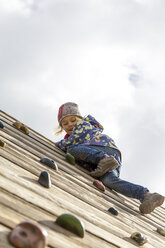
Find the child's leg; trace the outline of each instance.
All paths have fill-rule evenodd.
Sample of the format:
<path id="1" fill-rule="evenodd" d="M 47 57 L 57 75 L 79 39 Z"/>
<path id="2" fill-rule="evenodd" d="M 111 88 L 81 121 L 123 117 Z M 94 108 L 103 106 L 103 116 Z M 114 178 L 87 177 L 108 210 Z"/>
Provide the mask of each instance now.
<path id="1" fill-rule="evenodd" d="M 83 161 L 89 163 L 91 163 L 97 165 L 102 158 L 104 157 L 105 153 L 104 151 L 96 150 L 95 147 L 88 146 L 86 145 L 81 144 L 77 145 L 73 145 L 66 151 L 73 155 L 77 161 Z"/>
<path id="2" fill-rule="evenodd" d="M 90 146 L 81 144 L 79 145 L 74 145 L 70 147 L 67 151 L 73 155 L 77 161 L 83 161 L 92 165 L 95 165 L 95 167 L 91 168 L 94 170 L 90 172 L 92 176 L 97 177 L 104 175 L 107 171 L 112 170 L 118 167 L 119 165 L 118 161 L 112 155 L 111 157 L 107 155 L 106 151 L 109 151 L 110 147 Z"/>
<path id="3" fill-rule="evenodd" d="M 118 168 L 112 171 L 107 172 L 107 173 L 100 178 L 100 179 L 103 183 L 103 184 L 111 189 L 115 190 L 115 191 L 124 195 L 128 197 L 134 198 L 140 200 L 142 200 L 144 197 L 145 193 L 149 191 L 148 189 L 142 186 L 135 184 L 129 182 L 121 179 L 119 177 L 119 168 L 120 170 L 119 166 Z"/>
<path id="4" fill-rule="evenodd" d="M 141 202 L 139 209 L 141 213 L 145 214 L 149 214 L 150 213 L 156 208 L 162 205 L 165 199 L 164 196 L 161 195 L 157 193 L 150 193 L 148 189 L 142 186 L 135 184 L 129 182 L 121 179 L 117 176 L 119 175 L 118 170 L 120 166 L 118 168 L 112 171 L 107 172 L 105 175 L 100 178 L 100 179 L 103 183 L 103 184 L 111 189 L 115 190 L 115 191 L 124 195 L 128 197 L 134 198 L 140 200 Z"/>

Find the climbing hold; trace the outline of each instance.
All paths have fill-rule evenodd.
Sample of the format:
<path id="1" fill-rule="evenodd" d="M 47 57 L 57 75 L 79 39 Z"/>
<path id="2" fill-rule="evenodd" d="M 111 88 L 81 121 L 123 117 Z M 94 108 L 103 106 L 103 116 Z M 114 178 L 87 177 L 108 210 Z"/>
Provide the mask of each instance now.
<path id="1" fill-rule="evenodd" d="M 29 130 L 28 129 L 25 125 L 18 121 L 17 121 L 13 123 L 13 126 L 18 129 L 22 131 L 23 132 L 28 135 L 29 134 Z"/>
<path id="2" fill-rule="evenodd" d="M 111 207 L 107 210 L 114 215 L 116 215 L 117 217 L 118 213 L 118 212 L 115 208 Z"/>
<path id="3" fill-rule="evenodd" d="M 5 148 L 6 144 L 7 143 L 3 142 L 0 138 L 0 146 L 3 148 Z"/>
<path id="4" fill-rule="evenodd" d="M 66 153 L 66 161 L 73 165 L 75 165 L 75 160 L 74 155 L 73 157 L 70 153 Z"/>
<path id="5" fill-rule="evenodd" d="M 29 131 L 27 127 L 23 124 L 22 124 L 20 128 L 20 130 L 21 130 L 26 134 L 28 135 L 29 133 Z"/>
<path id="6" fill-rule="evenodd" d="M 4 126 L 2 122 L 0 120 L 0 128 L 4 128 Z"/>
<path id="7" fill-rule="evenodd" d="M 141 233 L 137 232 L 133 232 L 135 233 L 132 233 L 131 238 L 136 241 L 139 245 L 142 245 L 146 243 L 147 242 L 147 238 L 143 237 Z"/>
<path id="8" fill-rule="evenodd" d="M 22 125 L 21 122 L 17 121 L 13 123 L 13 126 L 17 128 L 18 129 L 20 129 L 21 125 Z"/>
<path id="9" fill-rule="evenodd" d="M 11 244 L 18 248 L 27 248 L 25 247 L 32 248 L 45 248 L 46 246 L 46 242 L 47 232 L 41 228 L 38 224 L 30 221 L 24 221 L 16 226 L 12 231 L 9 236 L 9 240 Z"/>
<path id="10" fill-rule="evenodd" d="M 165 236 L 165 229 L 161 228 L 162 227 L 158 227 L 157 230 L 157 232 L 164 236 Z"/>
<path id="11" fill-rule="evenodd" d="M 93 185 L 102 191 L 105 191 L 105 187 L 102 182 L 98 180 L 94 180 L 93 183 Z"/>
<path id="12" fill-rule="evenodd" d="M 43 158 L 39 160 L 41 161 L 40 162 L 48 166 L 53 169 L 57 170 L 58 172 L 58 167 L 56 163 L 52 160 L 48 158 Z"/>
<path id="13" fill-rule="evenodd" d="M 46 171 L 42 171 L 39 177 L 38 182 L 43 186 L 49 188 L 51 187 L 51 182 L 49 173 Z"/>
<path id="14" fill-rule="evenodd" d="M 82 238 L 84 237 L 85 229 L 83 222 L 78 219 L 78 218 L 71 214 L 64 214 L 60 215 L 56 220 L 56 223 L 62 227 L 74 233 Z"/>

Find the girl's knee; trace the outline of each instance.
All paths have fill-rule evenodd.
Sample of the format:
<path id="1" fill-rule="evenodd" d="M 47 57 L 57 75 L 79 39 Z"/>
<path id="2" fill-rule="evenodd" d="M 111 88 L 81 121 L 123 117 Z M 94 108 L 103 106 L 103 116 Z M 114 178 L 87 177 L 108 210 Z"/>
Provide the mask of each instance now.
<path id="1" fill-rule="evenodd" d="M 119 181 L 118 172 L 116 169 L 115 170 L 107 172 L 107 173 L 100 178 L 100 179 L 103 183 L 105 186 L 109 186 L 109 185 Z"/>

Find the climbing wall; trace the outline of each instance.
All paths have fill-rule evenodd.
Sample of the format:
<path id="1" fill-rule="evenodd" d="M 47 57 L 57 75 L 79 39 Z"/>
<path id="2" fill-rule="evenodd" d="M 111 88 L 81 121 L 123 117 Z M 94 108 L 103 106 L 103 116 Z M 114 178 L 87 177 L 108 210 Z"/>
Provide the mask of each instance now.
<path id="1" fill-rule="evenodd" d="M 17 120 L 0 110 L 0 119 L 1 123 L 0 128 L 0 248 L 6 248 L 13 247 L 8 240 L 12 230 L 20 223 L 24 221 L 32 221 L 40 225 L 41 228 L 47 232 L 47 243 L 46 247 L 61 248 L 73 248 L 82 247 L 101 248 L 114 247 L 131 248 L 139 247 L 139 244 L 130 237 L 132 233 L 139 232 L 149 241 L 142 246 L 148 248 L 165 248 L 165 237 L 156 231 L 159 226 L 164 230 L 165 209 L 162 207 L 157 208 L 153 213 L 146 215 L 139 214 L 139 202 L 125 197 L 106 188 L 104 192 L 100 190 L 93 185 L 93 180 L 83 168 L 77 165 L 73 165 L 67 162 L 64 153 L 55 147 L 54 143 L 30 128 L 25 126 L 21 127 L 13 125 Z M 64 214 L 68 214 L 84 225 L 84 235 L 77 235 L 81 226 L 77 225 L 78 231 L 74 232 L 68 230 L 58 224 L 57 219 Z M 45 187 L 38 182 L 40 176 L 42 172 L 46 172 L 50 177 L 51 185 Z M 58 169 L 52 168 L 40 162 L 41 158 L 48 158 L 54 161 Z M 115 215 L 107 210 L 112 207 L 119 213 Z"/>

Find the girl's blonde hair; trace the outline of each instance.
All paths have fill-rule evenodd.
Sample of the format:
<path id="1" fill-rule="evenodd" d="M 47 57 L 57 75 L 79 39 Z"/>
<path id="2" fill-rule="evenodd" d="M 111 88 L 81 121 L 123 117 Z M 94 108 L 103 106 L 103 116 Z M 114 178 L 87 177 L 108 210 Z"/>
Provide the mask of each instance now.
<path id="1" fill-rule="evenodd" d="M 55 134 L 54 132 L 55 136 L 56 136 L 60 134 L 62 134 L 63 130 L 64 131 L 61 125 L 59 125 L 59 126 L 55 128 Z"/>

